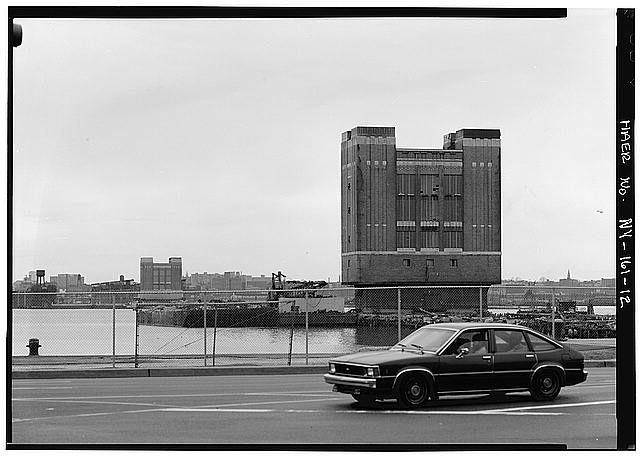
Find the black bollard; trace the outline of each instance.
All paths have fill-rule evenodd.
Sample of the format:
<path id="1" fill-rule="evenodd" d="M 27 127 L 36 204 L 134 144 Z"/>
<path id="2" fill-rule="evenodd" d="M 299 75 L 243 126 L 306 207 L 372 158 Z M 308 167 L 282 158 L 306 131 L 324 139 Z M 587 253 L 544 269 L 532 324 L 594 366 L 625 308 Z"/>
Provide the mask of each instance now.
<path id="1" fill-rule="evenodd" d="M 29 349 L 29 356 L 37 356 L 39 355 L 38 350 L 41 346 L 39 343 L 39 339 L 35 338 L 31 338 L 33 339 L 29 339 L 29 343 L 26 347 L 30 348 Z"/>

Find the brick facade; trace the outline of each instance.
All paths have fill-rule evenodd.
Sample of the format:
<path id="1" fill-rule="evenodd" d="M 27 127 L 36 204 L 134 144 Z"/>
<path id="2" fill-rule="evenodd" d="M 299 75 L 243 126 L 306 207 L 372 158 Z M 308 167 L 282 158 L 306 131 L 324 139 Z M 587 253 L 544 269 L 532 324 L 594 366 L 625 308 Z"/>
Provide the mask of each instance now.
<path id="1" fill-rule="evenodd" d="M 445 135 L 443 149 L 413 149 L 396 147 L 395 127 L 357 127 L 342 134 L 341 161 L 342 282 L 359 287 L 382 285 L 471 285 L 486 286 L 501 282 L 500 130 L 464 129 Z"/>

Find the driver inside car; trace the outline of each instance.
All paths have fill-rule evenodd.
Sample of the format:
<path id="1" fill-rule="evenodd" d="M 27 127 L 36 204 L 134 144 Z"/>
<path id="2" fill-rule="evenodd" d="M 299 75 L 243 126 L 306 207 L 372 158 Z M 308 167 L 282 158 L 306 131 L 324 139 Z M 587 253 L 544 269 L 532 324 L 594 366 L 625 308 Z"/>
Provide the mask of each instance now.
<path id="1" fill-rule="evenodd" d="M 485 339 L 484 334 L 479 333 L 474 335 L 472 338 L 472 340 L 469 354 L 486 354 L 488 351 L 488 341 Z"/>

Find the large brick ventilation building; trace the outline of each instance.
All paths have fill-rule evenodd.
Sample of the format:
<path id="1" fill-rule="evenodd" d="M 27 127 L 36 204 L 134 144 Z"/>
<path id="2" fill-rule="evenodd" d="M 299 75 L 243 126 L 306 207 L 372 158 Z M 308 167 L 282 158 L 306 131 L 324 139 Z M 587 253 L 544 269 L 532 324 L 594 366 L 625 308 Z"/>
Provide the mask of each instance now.
<path id="1" fill-rule="evenodd" d="M 182 285 L 181 281 L 182 277 L 182 257 L 170 257 L 168 263 L 162 263 L 154 262 L 153 257 L 142 257 L 140 260 L 140 288 L 142 291 L 157 290 L 182 290 Z"/>
<path id="2" fill-rule="evenodd" d="M 443 149 L 396 148 L 395 127 L 357 127 L 342 134 L 341 157 L 342 282 L 356 287 L 412 285 L 472 285 L 479 288 L 403 290 L 403 308 L 410 307 L 436 311 L 454 306 L 473 306 L 480 300 L 479 287 L 501 282 L 500 129 L 464 129 L 445 135 Z M 370 292 L 361 290 L 356 296 L 356 305 L 360 307 L 396 307 L 396 290 Z M 486 304 L 486 288 L 482 300 Z"/>

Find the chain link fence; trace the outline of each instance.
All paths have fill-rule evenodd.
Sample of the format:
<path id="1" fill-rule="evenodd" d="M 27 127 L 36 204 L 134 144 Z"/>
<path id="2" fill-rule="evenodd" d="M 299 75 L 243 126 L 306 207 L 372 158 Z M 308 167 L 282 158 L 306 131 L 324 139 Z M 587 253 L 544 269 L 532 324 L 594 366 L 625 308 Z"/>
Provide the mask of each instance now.
<path id="1" fill-rule="evenodd" d="M 511 286 L 473 287 L 431 287 L 323 288 L 267 290 L 138 292 L 12 293 L 12 350 L 14 363 L 30 363 L 56 357 L 62 361 L 128 367 L 258 365 L 295 365 L 324 363 L 328 357 L 356 351 L 387 348 L 422 325 L 444 322 L 471 321 L 497 321 L 524 325 L 561 340 L 575 338 L 613 338 L 615 334 L 615 288 L 556 288 Z"/>

